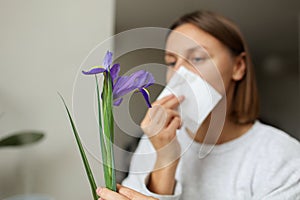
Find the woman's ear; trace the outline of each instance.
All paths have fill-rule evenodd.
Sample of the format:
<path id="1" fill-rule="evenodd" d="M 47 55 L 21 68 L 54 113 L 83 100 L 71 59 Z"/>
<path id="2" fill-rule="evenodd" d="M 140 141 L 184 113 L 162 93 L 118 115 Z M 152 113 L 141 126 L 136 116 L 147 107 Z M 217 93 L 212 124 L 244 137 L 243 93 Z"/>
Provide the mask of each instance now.
<path id="1" fill-rule="evenodd" d="M 238 81 L 242 79 L 244 77 L 246 70 L 246 54 L 247 53 L 243 52 L 235 58 L 235 63 L 233 69 L 232 78 L 234 81 Z"/>

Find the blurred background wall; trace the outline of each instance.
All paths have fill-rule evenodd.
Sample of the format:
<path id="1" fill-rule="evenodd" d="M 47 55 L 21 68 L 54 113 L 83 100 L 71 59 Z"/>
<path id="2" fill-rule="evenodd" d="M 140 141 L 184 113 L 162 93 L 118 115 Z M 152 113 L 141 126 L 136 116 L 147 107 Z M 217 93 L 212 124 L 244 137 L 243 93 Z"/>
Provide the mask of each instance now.
<path id="1" fill-rule="evenodd" d="M 3 115 L 0 119 L 0 138 L 11 132 L 26 129 L 43 130 L 46 134 L 46 138 L 37 145 L 14 149 L 10 148 L 0 150 L 0 199 L 16 194 L 42 193 L 47 194 L 57 199 L 87 199 L 91 198 L 89 186 L 66 114 L 61 101 L 57 95 L 57 91 L 62 93 L 71 109 L 73 83 L 81 63 L 93 47 L 113 34 L 115 16 L 114 12 L 115 6 L 113 0 L 75 0 L 0 0 L 0 111 Z M 95 168 L 99 184 L 103 185 L 100 165 L 92 160 L 92 164 Z"/>

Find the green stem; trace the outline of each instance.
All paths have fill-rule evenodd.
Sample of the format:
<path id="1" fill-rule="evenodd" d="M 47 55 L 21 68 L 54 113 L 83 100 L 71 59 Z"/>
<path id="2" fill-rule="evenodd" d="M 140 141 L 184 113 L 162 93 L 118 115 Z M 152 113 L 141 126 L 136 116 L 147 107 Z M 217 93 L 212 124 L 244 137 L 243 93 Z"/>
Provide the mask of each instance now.
<path id="1" fill-rule="evenodd" d="M 102 159 L 103 168 L 105 179 L 106 185 L 108 184 L 107 182 L 110 178 L 109 173 L 109 169 L 107 166 L 108 159 L 107 150 L 106 151 L 107 147 L 106 144 L 104 140 L 105 136 L 103 135 L 102 122 L 102 115 L 101 117 L 102 111 L 101 106 L 100 93 L 98 81 L 96 74 L 95 76 L 97 92 L 97 96 L 98 112 L 98 121 L 99 127 L 100 143 Z"/>
<path id="2" fill-rule="evenodd" d="M 104 134 L 104 138 L 106 150 L 106 156 L 107 162 L 105 163 L 107 168 L 103 168 L 109 170 L 104 173 L 107 173 L 106 186 L 110 189 L 114 191 L 116 191 L 116 185 L 114 159 L 113 147 L 114 139 L 114 126 L 113 115 L 112 108 L 113 110 L 112 84 L 111 77 L 109 72 L 105 72 L 104 75 L 103 96 L 103 100 L 102 104 L 103 108 Z"/>

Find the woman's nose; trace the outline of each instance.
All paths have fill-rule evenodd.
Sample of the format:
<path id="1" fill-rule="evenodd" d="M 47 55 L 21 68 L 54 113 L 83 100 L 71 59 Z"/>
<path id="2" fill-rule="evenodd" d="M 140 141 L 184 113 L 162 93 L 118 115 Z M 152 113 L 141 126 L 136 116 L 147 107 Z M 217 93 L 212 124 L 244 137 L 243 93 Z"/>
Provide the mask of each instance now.
<path id="1" fill-rule="evenodd" d="M 176 71 L 182 66 L 180 63 L 179 65 L 177 61 L 173 69 Z"/>
<path id="2" fill-rule="evenodd" d="M 180 58 L 179 60 L 178 58 L 173 69 L 176 71 L 182 66 L 188 67 L 189 63 L 184 59 Z"/>

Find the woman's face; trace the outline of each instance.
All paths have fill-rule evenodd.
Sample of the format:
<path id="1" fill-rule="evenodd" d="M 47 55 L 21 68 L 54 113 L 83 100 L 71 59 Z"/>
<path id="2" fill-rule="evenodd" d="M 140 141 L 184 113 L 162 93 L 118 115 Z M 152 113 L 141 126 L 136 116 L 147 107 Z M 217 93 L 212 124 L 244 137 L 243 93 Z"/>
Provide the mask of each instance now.
<path id="1" fill-rule="evenodd" d="M 194 25 L 190 24 L 182 24 L 171 32 L 167 40 L 166 46 L 165 61 L 168 67 L 167 78 L 167 82 L 169 81 L 175 71 L 179 69 L 180 66 L 184 66 L 189 70 L 197 74 L 203 78 L 221 93 L 227 92 L 234 82 L 235 81 L 241 79 L 245 72 L 244 60 L 242 56 L 233 56 L 228 48 L 225 46 L 218 40 L 209 34 L 203 31 Z"/>

